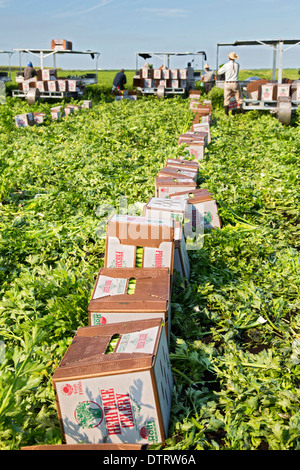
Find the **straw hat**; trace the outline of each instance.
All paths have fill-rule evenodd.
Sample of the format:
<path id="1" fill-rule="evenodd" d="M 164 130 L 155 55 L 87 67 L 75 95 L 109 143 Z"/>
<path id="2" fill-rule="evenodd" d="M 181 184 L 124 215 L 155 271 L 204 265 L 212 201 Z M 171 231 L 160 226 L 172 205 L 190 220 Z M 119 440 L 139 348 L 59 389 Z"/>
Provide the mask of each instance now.
<path id="1" fill-rule="evenodd" d="M 206 69 L 210 67 L 208 63 L 206 63 L 204 67 Z"/>
<path id="2" fill-rule="evenodd" d="M 228 54 L 229 59 L 230 59 L 234 60 L 239 58 L 239 56 L 234 52 L 232 52 Z"/>

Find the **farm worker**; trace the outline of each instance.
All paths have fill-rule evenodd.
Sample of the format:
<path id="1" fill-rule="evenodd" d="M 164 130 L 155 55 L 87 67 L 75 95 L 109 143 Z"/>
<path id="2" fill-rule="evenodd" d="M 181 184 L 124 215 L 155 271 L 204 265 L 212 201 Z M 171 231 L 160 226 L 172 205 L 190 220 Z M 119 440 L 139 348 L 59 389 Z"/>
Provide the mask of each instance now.
<path id="1" fill-rule="evenodd" d="M 204 84 L 205 90 L 206 95 L 209 92 L 214 85 L 215 79 L 216 78 L 214 73 L 210 68 L 209 64 L 206 63 L 204 67 L 205 72 L 202 74 L 201 78 L 201 82 L 205 83 Z"/>
<path id="2" fill-rule="evenodd" d="M 188 62 L 186 70 L 187 70 L 187 82 L 186 87 L 187 91 L 194 89 L 195 85 L 194 70 L 195 69 L 191 66 L 191 62 Z"/>
<path id="3" fill-rule="evenodd" d="M 34 69 L 31 61 L 30 60 L 25 68 L 24 73 L 24 79 L 28 79 L 32 78 L 37 75 L 36 70 Z"/>
<path id="4" fill-rule="evenodd" d="M 228 55 L 229 61 L 219 68 L 218 75 L 225 73 L 224 96 L 224 109 L 226 114 L 228 115 L 230 99 L 233 93 L 237 102 L 239 107 L 243 110 L 242 105 L 243 100 L 241 91 L 240 86 L 238 80 L 239 68 L 239 64 L 234 61 L 240 57 L 233 52 Z"/>
<path id="5" fill-rule="evenodd" d="M 120 90 L 124 90 L 124 86 L 127 82 L 127 79 L 123 69 L 121 69 L 115 76 L 113 82 L 112 91 Z"/>

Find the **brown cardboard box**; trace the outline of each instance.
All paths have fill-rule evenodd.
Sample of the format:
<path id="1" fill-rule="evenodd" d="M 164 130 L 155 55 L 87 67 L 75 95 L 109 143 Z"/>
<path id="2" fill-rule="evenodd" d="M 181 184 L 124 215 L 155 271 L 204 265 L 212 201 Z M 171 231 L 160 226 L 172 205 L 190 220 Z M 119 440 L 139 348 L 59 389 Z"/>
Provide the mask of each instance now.
<path id="1" fill-rule="evenodd" d="M 179 69 L 179 78 L 182 80 L 186 80 L 187 78 L 187 69 Z"/>
<path id="2" fill-rule="evenodd" d="M 51 49 L 54 50 L 72 50 L 72 42 L 68 41 L 64 39 L 55 39 L 51 40 Z"/>
<path id="3" fill-rule="evenodd" d="M 171 79 L 171 87 L 174 88 L 178 88 L 179 86 L 179 80 L 177 79 Z"/>
<path id="4" fill-rule="evenodd" d="M 167 219 L 175 221 L 175 244 L 174 257 L 173 274 L 176 270 L 184 282 L 189 279 L 190 271 L 190 265 L 185 243 L 185 238 L 183 232 L 184 219 L 186 212 L 187 201 L 183 199 L 178 200 L 165 198 L 151 198 L 144 207 L 143 212 L 143 216 L 151 218 Z"/>
<path id="5" fill-rule="evenodd" d="M 168 158 L 166 164 L 167 167 L 184 168 L 190 170 L 188 171 L 193 171 L 198 172 L 199 166 L 199 165 L 198 161 L 194 160 L 178 159 L 174 159 Z"/>
<path id="6" fill-rule="evenodd" d="M 148 444 L 143 445 L 133 444 L 107 444 L 103 443 L 103 444 L 72 444 L 42 445 L 36 445 L 24 447 L 21 447 L 21 451 L 24 450 L 28 450 L 49 451 L 54 450 L 54 451 L 58 450 L 85 451 L 93 450 L 100 451 L 119 451 L 117 450 L 125 451 L 130 450 L 137 451 L 148 450 L 149 446 Z"/>
<path id="7" fill-rule="evenodd" d="M 92 101 L 90 100 L 83 100 L 82 107 L 83 108 L 88 108 L 88 109 L 92 108 Z"/>
<path id="8" fill-rule="evenodd" d="M 72 342 L 54 373 L 52 381 L 56 396 L 57 411 L 62 431 L 66 444 L 71 445 L 79 443 L 94 443 L 119 444 L 126 443 L 142 445 L 163 442 L 167 436 L 171 406 L 173 382 L 164 324 L 161 319 L 154 319 L 108 325 L 84 327 L 78 329 Z M 116 335 L 118 340 L 113 352 L 107 353 L 108 346 Z"/>
<path id="9" fill-rule="evenodd" d="M 292 83 L 291 87 L 292 101 L 299 101 L 300 99 L 300 80 L 296 80 Z"/>
<path id="10" fill-rule="evenodd" d="M 47 84 L 48 92 L 54 92 L 58 91 L 58 81 L 56 80 L 51 80 L 47 81 Z"/>
<path id="11" fill-rule="evenodd" d="M 60 119 L 64 114 L 64 112 L 61 106 L 57 106 L 50 109 L 52 119 Z"/>
<path id="12" fill-rule="evenodd" d="M 170 78 L 173 79 L 179 79 L 179 70 L 177 69 L 170 69 Z"/>
<path id="13" fill-rule="evenodd" d="M 166 324 L 166 332 L 168 343 L 170 339 L 171 321 L 171 283 L 170 272 L 168 268 L 149 268 L 100 268 L 88 308 L 89 320 L 89 326 L 117 323 L 150 319 L 163 319 Z M 135 279 L 134 288 L 128 291 L 129 281 Z"/>
<path id="14" fill-rule="evenodd" d="M 113 214 L 107 223 L 104 266 L 112 268 L 114 267 L 121 268 L 123 267 L 132 268 L 136 266 L 137 250 L 138 246 L 143 249 L 143 254 L 142 267 L 168 267 L 172 276 L 173 268 L 175 230 L 173 221 L 150 219 L 146 217 Z"/>
<path id="15" fill-rule="evenodd" d="M 14 116 L 16 127 L 26 127 L 35 125 L 35 123 L 34 116 L 32 112 L 28 113 L 26 113 Z"/>
<path id="16" fill-rule="evenodd" d="M 277 99 L 279 98 L 286 97 L 290 97 L 291 95 L 291 84 L 287 83 L 285 84 L 278 84 L 277 87 Z"/>
<path id="17" fill-rule="evenodd" d="M 57 78 L 57 73 L 56 69 L 38 69 L 37 72 L 37 80 L 41 81 L 44 80 L 44 81 L 53 80 Z"/>
<path id="18" fill-rule="evenodd" d="M 178 142 L 180 144 L 184 143 L 203 142 L 205 147 L 207 146 L 208 134 L 207 132 L 193 131 L 188 131 L 183 134 L 180 134 Z"/>
<path id="19" fill-rule="evenodd" d="M 41 92 L 48 91 L 47 81 L 38 80 L 36 83 L 36 85 L 39 91 Z"/>
<path id="20" fill-rule="evenodd" d="M 217 204 L 212 195 L 207 189 L 200 188 L 195 190 L 189 191 L 185 191 L 171 194 L 169 199 L 179 199 L 183 198 L 188 202 L 185 217 L 191 221 L 193 227 L 198 226 L 196 225 L 204 224 L 204 229 L 221 228 L 221 222 L 220 218 L 218 214 L 218 209 Z"/>
<path id="21" fill-rule="evenodd" d="M 189 181 L 185 179 L 177 178 L 168 178 L 164 177 L 160 178 L 158 176 L 155 180 L 155 197 L 169 197 L 173 193 L 183 191 L 188 191 L 196 189 L 196 183 L 193 181 Z"/>
<path id="22" fill-rule="evenodd" d="M 255 99 L 259 100 L 261 99 L 260 92 L 261 91 L 260 86 L 269 82 L 268 81 L 267 79 L 260 79 L 253 82 L 250 82 L 246 87 L 251 99 Z"/>
<path id="23" fill-rule="evenodd" d="M 261 100 L 264 101 L 275 101 L 277 98 L 277 85 L 273 83 L 265 83 L 267 84 L 260 85 L 258 94 L 259 94 Z"/>
<path id="24" fill-rule="evenodd" d="M 164 167 L 159 171 L 157 176 L 160 177 L 172 177 L 176 178 L 179 177 L 183 179 L 184 178 L 197 182 L 197 178 L 198 176 L 197 172 L 193 171 L 190 171 L 184 168 L 166 167 Z"/>
<path id="25" fill-rule="evenodd" d="M 198 122 L 200 123 L 196 123 L 192 124 L 192 131 L 195 132 L 206 132 L 207 134 L 207 145 L 211 143 L 211 136 L 210 123 L 208 122 Z"/>
<path id="26" fill-rule="evenodd" d="M 76 80 L 67 80 L 68 84 L 68 91 L 71 92 L 76 92 L 77 83 Z"/>
<path id="27" fill-rule="evenodd" d="M 160 80 L 162 77 L 162 70 L 160 69 L 154 69 L 153 72 L 153 78 L 156 79 Z"/>
<path id="28" fill-rule="evenodd" d="M 67 80 L 62 79 L 58 79 L 57 82 L 57 90 L 61 92 L 67 92 L 68 88 L 68 84 Z"/>
<path id="29" fill-rule="evenodd" d="M 35 112 L 33 113 L 34 117 L 34 120 L 36 124 L 40 124 L 44 122 L 46 118 L 46 114 L 41 112 Z"/>
<path id="30" fill-rule="evenodd" d="M 165 80 L 167 80 L 171 79 L 171 74 L 169 69 L 162 69 L 162 73 L 161 78 Z"/>

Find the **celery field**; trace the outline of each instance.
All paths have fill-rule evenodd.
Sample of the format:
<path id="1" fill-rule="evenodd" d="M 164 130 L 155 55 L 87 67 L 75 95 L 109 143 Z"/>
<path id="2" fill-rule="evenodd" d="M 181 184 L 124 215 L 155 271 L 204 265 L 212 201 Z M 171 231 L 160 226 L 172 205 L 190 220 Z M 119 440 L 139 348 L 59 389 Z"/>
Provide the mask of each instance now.
<path id="1" fill-rule="evenodd" d="M 190 252 L 191 276 L 187 289 L 177 286 L 172 295 L 172 325 L 170 354 L 174 385 L 168 440 L 151 448 L 163 450 L 300 450 L 300 404 L 299 381 L 300 377 L 299 246 L 299 177 L 300 133 L 298 116 L 290 127 L 285 127 L 269 114 L 254 112 L 226 117 L 221 107 L 213 110 L 212 141 L 199 165 L 198 187 L 207 188 L 215 195 L 223 227 L 206 233 L 203 249 Z M 153 97 L 117 102 L 106 92 L 92 85 L 86 93 L 93 101 L 93 106 L 56 121 L 51 121 L 50 108 L 54 103 L 39 102 L 30 107 L 27 103 L 8 97 L 5 105 L 0 106 L 0 450 L 18 450 L 23 446 L 38 444 L 58 444 L 62 442 L 51 381 L 54 371 L 79 327 L 88 325 L 88 304 L 97 274 L 104 261 L 104 240 L 97 236 L 97 230 L 105 218 L 97 210 L 103 203 L 118 209 L 120 198 L 126 197 L 128 205 L 145 204 L 154 194 L 154 179 L 167 160 L 181 155 L 177 136 L 189 129 L 193 118 L 188 99 L 178 97 L 159 100 Z M 49 117 L 43 125 L 19 129 L 15 127 L 12 116 L 31 111 L 44 111 Z"/>

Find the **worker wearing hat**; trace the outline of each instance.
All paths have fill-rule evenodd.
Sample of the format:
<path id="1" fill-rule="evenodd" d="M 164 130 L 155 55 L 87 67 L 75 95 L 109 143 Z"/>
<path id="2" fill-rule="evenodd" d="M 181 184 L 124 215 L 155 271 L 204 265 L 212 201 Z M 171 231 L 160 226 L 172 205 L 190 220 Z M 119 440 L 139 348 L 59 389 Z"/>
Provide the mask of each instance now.
<path id="1" fill-rule="evenodd" d="M 228 56 L 229 60 L 227 63 L 220 67 L 218 71 L 218 75 L 221 75 L 225 73 L 224 96 L 224 105 L 225 113 L 228 115 L 230 99 L 232 95 L 234 95 L 239 107 L 243 110 L 242 105 L 243 100 L 241 91 L 240 86 L 238 81 L 239 69 L 239 64 L 234 61 L 240 57 L 234 53 L 236 52 L 231 52 Z"/>
<path id="2" fill-rule="evenodd" d="M 214 73 L 210 68 L 209 64 L 206 63 L 204 67 L 205 72 L 201 75 L 201 79 L 199 80 L 204 83 L 205 91 L 206 95 L 209 92 L 214 85 L 215 81 L 215 75 Z"/>
<path id="3" fill-rule="evenodd" d="M 33 67 L 33 65 L 31 61 L 29 61 L 25 69 L 24 70 L 24 80 L 32 78 L 37 75 L 36 71 Z"/>

